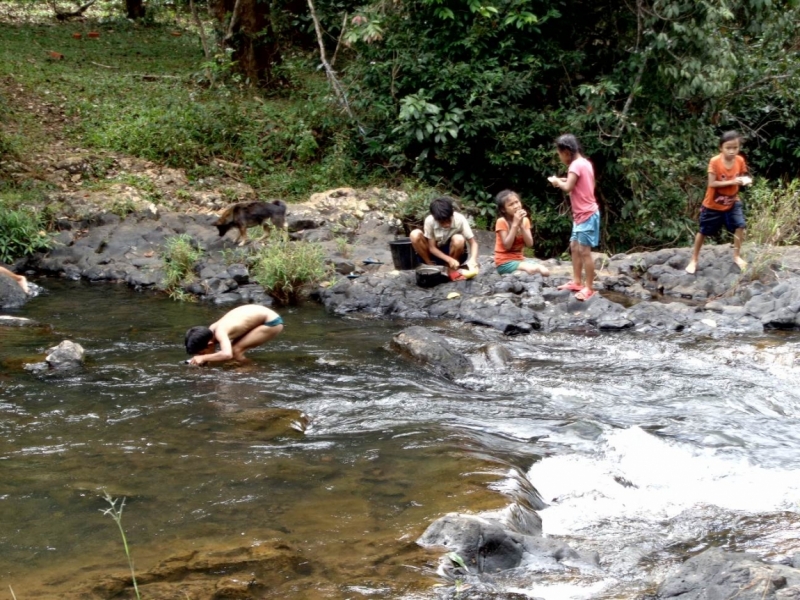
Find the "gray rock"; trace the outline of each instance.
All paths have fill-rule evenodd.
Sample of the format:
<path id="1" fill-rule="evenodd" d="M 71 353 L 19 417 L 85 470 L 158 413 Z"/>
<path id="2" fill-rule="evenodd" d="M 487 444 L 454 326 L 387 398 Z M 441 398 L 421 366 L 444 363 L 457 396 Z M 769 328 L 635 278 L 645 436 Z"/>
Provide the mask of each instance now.
<path id="1" fill-rule="evenodd" d="M 416 542 L 423 547 L 444 547 L 460 556 L 469 570 L 481 573 L 492 573 L 517 567 L 521 564 L 525 549 L 521 535 L 506 531 L 502 525 L 496 521 L 472 515 L 451 514 L 440 518 L 430 525 Z"/>
<path id="2" fill-rule="evenodd" d="M 658 589 L 657 595 L 658 599 L 679 598 L 683 600 L 721 600 L 735 598 L 739 600 L 795 600 L 800 598 L 800 570 L 786 565 L 762 562 L 757 556 L 744 553 L 730 553 L 718 548 L 711 548 L 689 559 L 667 576 Z"/>
<path id="3" fill-rule="evenodd" d="M 239 285 L 244 285 L 249 284 L 249 272 L 245 265 L 241 264 L 234 264 L 227 267 L 227 271 L 230 277 Z"/>
<path id="4" fill-rule="evenodd" d="M 392 348 L 428 366 L 448 379 L 455 379 L 463 376 L 472 370 L 472 364 L 463 354 L 452 347 L 444 337 L 420 326 L 412 326 L 395 335 L 391 343 Z"/>
<path id="5" fill-rule="evenodd" d="M 17 308 L 25 304 L 28 298 L 24 291 L 20 288 L 16 281 L 10 277 L 5 275 L 0 275 L 0 308 L 6 309 L 11 308 Z"/>
<path id="6" fill-rule="evenodd" d="M 471 573 L 495 573 L 528 564 L 544 570 L 564 570 L 566 565 L 593 568 L 598 565 L 598 557 L 594 554 L 590 556 L 583 556 L 564 543 L 537 535 L 528 535 L 512 531 L 497 520 L 471 515 L 451 513 L 440 518 L 431 524 L 416 542 L 423 547 L 443 547 L 458 555 Z M 440 563 L 442 571 L 446 574 L 455 570 L 453 561 L 445 555 Z"/>
<path id="7" fill-rule="evenodd" d="M 36 326 L 39 324 L 37 322 L 31 319 L 6 315 L 0 315 L 0 326 L 12 326 L 16 327 L 23 326 Z"/>
<path id="8" fill-rule="evenodd" d="M 69 340 L 64 340 L 58 345 L 47 350 L 48 353 L 45 360 L 51 370 L 74 370 L 83 366 L 85 352 L 82 346 Z"/>

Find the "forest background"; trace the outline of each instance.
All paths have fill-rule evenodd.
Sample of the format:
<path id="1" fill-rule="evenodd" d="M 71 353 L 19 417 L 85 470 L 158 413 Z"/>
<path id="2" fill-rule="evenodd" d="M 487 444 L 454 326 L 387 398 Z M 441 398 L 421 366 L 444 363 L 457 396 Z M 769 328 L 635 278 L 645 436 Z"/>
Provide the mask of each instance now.
<path id="1" fill-rule="evenodd" d="M 50 97 L 65 112 L 65 133 L 84 146 L 125 153 L 186 170 L 191 179 L 199 180 L 223 163 L 265 198 L 305 199 L 310 193 L 339 186 L 382 185 L 410 190 L 412 201 L 403 209 L 410 221 L 421 217 L 434 193 L 454 194 L 482 228 L 494 226 L 493 194 L 508 187 L 520 192 L 536 226 L 536 255 L 556 256 L 565 250 L 571 226 L 564 196 L 547 185 L 546 176 L 563 171 L 554 151 L 554 139 L 563 132 L 575 133 L 594 164 L 603 219 L 602 248 L 610 252 L 688 244 L 694 235 L 709 159 L 717 153 L 719 133 L 734 128 L 745 136 L 743 152 L 758 183 L 743 197 L 751 219 L 767 219 L 760 241 L 790 243 L 797 240 L 800 156 L 800 4 L 795 0 L 384 0 L 366 4 L 352 0 L 170 0 L 72 3 L 66 0 L 1 1 L 0 56 L 0 165 L 24 160 L 41 133 L 40 124 L 9 91 L 12 85 L 39 99 Z M 8 211 L 47 191 L 32 172 L 29 178 L 3 177 L 0 199 Z"/>

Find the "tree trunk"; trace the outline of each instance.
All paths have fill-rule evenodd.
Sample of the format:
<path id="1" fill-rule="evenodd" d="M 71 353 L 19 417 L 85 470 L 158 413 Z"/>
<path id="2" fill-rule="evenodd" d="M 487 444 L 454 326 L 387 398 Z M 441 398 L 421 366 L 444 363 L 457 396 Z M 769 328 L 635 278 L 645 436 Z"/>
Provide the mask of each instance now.
<path id="1" fill-rule="evenodd" d="M 221 31 L 226 32 L 222 41 L 225 46 L 233 49 L 232 59 L 236 61 L 237 70 L 247 77 L 252 84 L 268 87 L 275 84 L 274 67 L 282 61 L 270 13 L 271 3 L 260 0 L 212 0 L 211 9 L 214 17 L 219 22 Z M 230 16 L 226 22 L 226 15 Z"/>
<path id="2" fill-rule="evenodd" d="M 137 19 L 142 19 L 145 15 L 145 7 L 142 0 L 125 0 L 127 18 L 136 20 Z"/>

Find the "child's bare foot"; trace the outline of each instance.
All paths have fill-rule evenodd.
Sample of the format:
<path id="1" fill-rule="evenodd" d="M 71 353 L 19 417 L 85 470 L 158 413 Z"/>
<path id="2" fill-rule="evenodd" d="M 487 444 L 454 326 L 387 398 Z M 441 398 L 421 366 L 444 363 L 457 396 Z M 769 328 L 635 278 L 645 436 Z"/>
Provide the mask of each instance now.
<path id="1" fill-rule="evenodd" d="M 691 260 L 685 269 L 686 272 L 690 274 L 695 274 L 697 265 L 697 263 L 695 260 Z"/>
<path id="2" fill-rule="evenodd" d="M 739 267 L 741 271 L 745 271 L 746 268 L 748 264 L 746 261 L 739 256 L 735 256 L 734 259 L 734 263 Z"/>

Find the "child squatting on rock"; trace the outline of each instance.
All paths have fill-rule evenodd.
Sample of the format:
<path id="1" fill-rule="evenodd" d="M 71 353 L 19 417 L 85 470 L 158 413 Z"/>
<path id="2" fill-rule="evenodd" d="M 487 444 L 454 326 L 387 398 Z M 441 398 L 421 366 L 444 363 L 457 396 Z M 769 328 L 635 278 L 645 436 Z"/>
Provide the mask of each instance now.
<path id="1" fill-rule="evenodd" d="M 598 246 L 600 241 L 600 211 L 594 194 L 595 182 L 593 166 L 582 154 L 580 145 L 574 135 L 566 134 L 556 139 L 556 149 L 561 162 L 568 166 L 567 178 L 552 176 L 547 179 L 553 186 L 569 193 L 573 219 L 573 225 L 570 243 L 573 273 L 573 280 L 557 288 L 578 292 L 575 296 L 577 300 L 586 301 L 594 295 L 594 264 L 591 254 L 592 247 Z"/>
<path id="2" fill-rule="evenodd" d="M 519 195 L 511 190 L 502 190 L 496 197 L 499 217 L 495 225 L 496 239 L 494 257 L 496 267 L 498 274 L 509 274 L 518 270 L 531 274 L 549 275 L 549 269 L 523 256 L 523 247 L 533 247 L 533 241 L 531 223 L 524 210 Z"/>
<path id="3" fill-rule="evenodd" d="M 196 355 L 187 363 L 199 366 L 211 362 L 223 362 L 231 359 L 241 362 L 248 362 L 243 353 L 251 348 L 265 344 L 283 331 L 283 320 L 277 313 L 262 305 L 250 304 L 234 308 L 217 321 L 208 327 L 200 326 L 192 327 L 186 332 L 185 345 L 187 353 Z M 215 344 L 219 344 L 219 350 L 215 352 Z"/>
<path id="4" fill-rule="evenodd" d="M 740 255 L 746 225 L 741 202 L 738 195 L 740 186 L 749 186 L 753 181 L 747 174 L 747 167 L 744 159 L 739 153 L 741 146 L 741 135 L 735 131 L 729 131 L 722 134 L 720 141 L 720 153 L 711 159 L 708 166 L 708 183 L 699 218 L 699 231 L 696 235 L 691 259 L 686 268 L 686 272 L 692 274 L 696 272 L 700 251 L 706 236 L 716 235 L 724 225 L 734 236 L 733 261 L 743 272 L 748 264 Z"/>
<path id="5" fill-rule="evenodd" d="M 410 233 L 410 242 L 423 263 L 430 265 L 435 262 L 447 267 L 449 279 L 454 280 L 466 278 L 458 271 L 461 264 L 467 263 L 467 276 L 476 274 L 478 269 L 478 243 L 465 216 L 454 210 L 454 200 L 443 195 L 434 199 L 430 205 L 430 213 L 424 221 L 423 230 L 415 229 Z"/>

